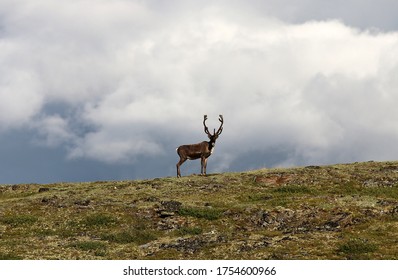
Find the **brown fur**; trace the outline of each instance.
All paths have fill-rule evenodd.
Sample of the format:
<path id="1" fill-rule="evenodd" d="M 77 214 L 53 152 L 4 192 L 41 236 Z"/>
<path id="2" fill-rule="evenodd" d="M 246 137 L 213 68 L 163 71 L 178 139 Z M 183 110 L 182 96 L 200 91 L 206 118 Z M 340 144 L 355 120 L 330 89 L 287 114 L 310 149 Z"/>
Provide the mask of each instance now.
<path id="1" fill-rule="evenodd" d="M 219 120 L 221 123 L 220 127 L 216 133 L 214 128 L 214 133 L 210 134 L 206 125 L 205 124 L 207 117 L 205 114 L 203 123 L 205 131 L 211 141 L 204 141 L 200 143 L 196 144 L 184 145 L 178 147 L 177 152 L 180 158 L 180 159 L 176 166 L 177 168 L 177 177 L 181 177 L 180 167 L 186 160 L 190 160 L 201 159 L 201 175 L 206 175 L 207 159 L 212 153 L 215 146 L 216 140 L 221 133 L 223 128 L 222 129 L 223 123 L 223 118 L 221 114 Z"/>

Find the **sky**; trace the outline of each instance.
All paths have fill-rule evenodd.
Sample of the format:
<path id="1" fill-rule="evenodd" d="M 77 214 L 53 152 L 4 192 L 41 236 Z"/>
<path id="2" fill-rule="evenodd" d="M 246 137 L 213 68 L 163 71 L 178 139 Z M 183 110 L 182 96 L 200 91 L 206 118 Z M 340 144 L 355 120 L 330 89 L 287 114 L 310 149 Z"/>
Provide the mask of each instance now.
<path id="1" fill-rule="evenodd" d="M 377 161 L 398 160 L 398 16 L 398 2 L 394 0 L 234 0 L 226 1 L 160 0 L 1 0 L 0 9 L 0 184 L 69 182 L 138 179 L 175 176 L 178 159 L 175 149 L 180 145 L 207 141 L 202 125 L 203 115 L 208 114 L 208 129 L 219 128 L 218 115 L 224 115 L 224 129 L 208 162 L 207 173 L 241 171 L 264 168 L 330 164 L 373 160 Z M 200 161 L 188 161 L 181 168 L 182 176 L 200 172 Z"/>

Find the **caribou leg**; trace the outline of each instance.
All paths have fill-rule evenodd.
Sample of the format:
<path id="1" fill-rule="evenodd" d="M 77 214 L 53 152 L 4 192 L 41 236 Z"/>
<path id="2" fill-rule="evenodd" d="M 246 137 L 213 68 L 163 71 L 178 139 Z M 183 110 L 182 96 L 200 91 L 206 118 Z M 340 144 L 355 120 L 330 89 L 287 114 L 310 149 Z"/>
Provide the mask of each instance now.
<path id="1" fill-rule="evenodd" d="M 202 157 L 201 159 L 201 175 L 207 176 L 206 175 L 207 159 L 208 158 Z"/>
<path id="2" fill-rule="evenodd" d="M 179 162 L 176 164 L 177 172 L 177 177 L 181 177 L 180 168 L 180 166 L 188 159 L 186 158 L 180 158 Z"/>

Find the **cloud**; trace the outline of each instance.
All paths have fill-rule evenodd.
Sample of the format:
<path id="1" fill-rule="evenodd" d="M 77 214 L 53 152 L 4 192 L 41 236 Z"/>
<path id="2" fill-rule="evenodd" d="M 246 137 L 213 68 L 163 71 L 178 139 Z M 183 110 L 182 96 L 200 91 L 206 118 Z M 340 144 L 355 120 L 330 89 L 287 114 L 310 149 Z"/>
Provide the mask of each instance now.
<path id="1" fill-rule="evenodd" d="M 64 144 L 74 140 L 75 135 L 70 129 L 68 121 L 59 115 L 51 115 L 49 116 L 44 116 L 32 124 L 32 129 L 35 129 L 40 134 L 41 138 L 45 140 L 43 144 L 50 147 L 56 147 Z M 41 140 L 38 140 L 38 144 L 40 144 Z"/>
<path id="2" fill-rule="evenodd" d="M 398 29 L 398 21 L 394 12 L 398 7 L 398 3 L 393 0 L 382 0 L 378 1 L 372 0 L 365 1 L 361 0 L 336 0 L 332 2 L 327 0 L 256 0 L 242 1 L 238 0 L 234 1 L 229 0 L 223 2 L 229 6 L 235 6 L 236 10 L 246 11 L 252 14 L 274 17 L 291 24 L 301 24 L 310 21 L 338 20 L 343 22 L 346 25 L 365 30 L 374 30 L 393 31 Z"/>
<path id="3" fill-rule="evenodd" d="M 398 32 L 376 32 L 355 28 L 335 19 L 289 22 L 267 14 L 250 12 L 245 4 L 236 1 L 228 9 L 223 2 L 201 4 L 174 2 L 175 9 L 150 2 L 132 1 L 62 1 L 56 4 L 51 1 L 3 1 L 0 15 L 0 126 L 3 130 L 28 127 L 42 145 L 66 150 L 68 159 L 89 159 L 107 163 L 136 162 L 137 158 L 151 160 L 169 157 L 177 145 L 205 141 L 202 125 L 203 114 L 209 114 L 209 127 L 218 127 L 217 114 L 224 114 L 225 124 L 213 162 L 214 168 L 219 171 L 260 166 L 305 164 L 377 159 L 391 159 L 398 156 L 394 149 L 398 136 L 395 128 L 398 116 L 395 109 L 398 67 Z"/>

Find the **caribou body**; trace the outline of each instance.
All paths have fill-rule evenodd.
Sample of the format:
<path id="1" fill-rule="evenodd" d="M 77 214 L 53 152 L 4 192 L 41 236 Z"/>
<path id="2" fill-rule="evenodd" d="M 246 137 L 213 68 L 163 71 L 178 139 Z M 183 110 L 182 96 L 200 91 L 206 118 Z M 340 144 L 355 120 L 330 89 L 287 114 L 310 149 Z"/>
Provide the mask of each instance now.
<path id="1" fill-rule="evenodd" d="M 206 171 L 207 161 L 208 157 L 213 153 L 215 145 L 216 140 L 222 132 L 223 128 L 223 116 L 219 114 L 219 121 L 222 123 L 216 133 L 215 128 L 213 134 L 210 133 L 206 125 L 207 115 L 204 115 L 203 126 L 204 124 L 204 130 L 210 140 L 211 141 L 204 141 L 198 144 L 182 145 L 177 148 L 177 152 L 180 158 L 180 159 L 176 166 L 177 168 L 177 177 L 181 177 L 180 167 L 186 160 L 190 160 L 201 159 L 201 175 L 206 175 Z"/>

